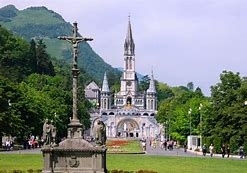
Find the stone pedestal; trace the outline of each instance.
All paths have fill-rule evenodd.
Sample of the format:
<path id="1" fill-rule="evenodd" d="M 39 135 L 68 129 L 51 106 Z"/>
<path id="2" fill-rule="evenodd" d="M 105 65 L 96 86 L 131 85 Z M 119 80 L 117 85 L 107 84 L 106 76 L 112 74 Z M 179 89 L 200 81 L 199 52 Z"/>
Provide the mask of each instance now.
<path id="1" fill-rule="evenodd" d="M 94 146 L 85 140 L 78 138 L 68 138 L 57 145 L 59 146 L 46 146 L 42 149 L 44 161 L 44 166 L 43 173 L 65 173 L 63 172 L 70 173 L 107 173 L 106 164 L 106 148 L 102 146 Z"/>

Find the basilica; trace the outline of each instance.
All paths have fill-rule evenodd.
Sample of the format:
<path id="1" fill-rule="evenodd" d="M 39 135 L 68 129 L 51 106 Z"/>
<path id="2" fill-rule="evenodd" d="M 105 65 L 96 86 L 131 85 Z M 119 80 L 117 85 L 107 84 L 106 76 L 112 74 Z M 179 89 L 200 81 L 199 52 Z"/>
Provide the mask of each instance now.
<path id="1" fill-rule="evenodd" d="M 93 111 L 90 113 L 91 119 L 91 135 L 93 132 L 93 128 L 96 124 L 98 119 L 99 120 L 103 121 L 106 126 L 106 134 L 108 138 L 124 137 L 127 138 L 155 138 L 162 134 L 161 125 L 157 123 L 156 119 L 157 109 L 157 101 L 156 90 L 154 80 L 153 73 L 151 74 L 150 79 L 149 88 L 144 92 L 138 92 L 138 80 L 135 69 L 136 58 L 135 55 L 135 45 L 132 34 L 131 24 L 130 20 L 128 21 L 127 34 L 124 43 L 124 54 L 123 58 L 124 62 L 123 72 L 120 79 L 121 83 L 120 91 L 116 93 L 111 93 L 108 83 L 107 75 L 105 72 L 103 80 L 103 84 L 101 88 L 97 86 L 96 82 L 91 82 L 85 89 L 85 97 L 91 101 L 94 101 L 99 107 L 99 111 Z"/>

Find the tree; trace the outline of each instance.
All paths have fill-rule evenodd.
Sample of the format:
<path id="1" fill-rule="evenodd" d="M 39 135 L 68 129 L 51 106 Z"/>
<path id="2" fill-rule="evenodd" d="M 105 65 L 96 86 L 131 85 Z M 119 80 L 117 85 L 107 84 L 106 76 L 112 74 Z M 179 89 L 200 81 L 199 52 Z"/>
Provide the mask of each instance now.
<path id="1" fill-rule="evenodd" d="M 202 91 L 200 87 L 197 87 L 195 90 L 195 94 L 199 96 L 200 97 L 204 96 L 203 95 Z"/>
<path id="2" fill-rule="evenodd" d="M 20 93 L 15 83 L 14 83 L 8 79 L 4 78 L 0 76 L 0 101 L 1 105 L 0 110 L 0 136 L 5 135 L 19 135 L 20 133 L 19 129 L 22 127 L 23 122 L 20 116 L 20 112 L 16 109 L 16 102 L 17 104 L 20 96 Z"/>
<path id="3" fill-rule="evenodd" d="M 31 64 L 29 63 L 28 48 L 28 43 L 22 39 L 16 36 L 15 36 L 5 29 L 1 27 L 0 28 L 0 75 L 1 75 L 12 80 L 13 81 L 20 81 L 30 74 L 31 72 Z"/>
<path id="4" fill-rule="evenodd" d="M 62 137 L 66 136 L 67 130 L 67 125 L 72 112 L 72 83 L 71 70 L 69 66 L 63 62 L 50 58 L 46 51 L 46 46 L 41 39 L 36 45 L 35 40 L 31 40 L 30 45 L 25 41 L 13 35 L 6 30 L 0 27 L 0 99 L 0 136 L 5 135 L 17 136 L 20 140 L 29 135 L 42 135 L 42 129 L 43 121 L 47 118 L 54 121 L 58 131 L 58 136 Z M 88 111 L 89 105 L 82 95 L 79 95 L 78 100 L 78 110 L 80 121 L 84 124 L 87 129 L 90 125 L 90 120 Z M 81 86 L 84 86 L 84 81 L 90 77 L 82 70 L 84 74 L 79 77 L 79 94 L 83 94 L 83 90 Z M 55 69 L 53 65 L 52 59 L 55 63 Z M 56 69 L 57 75 L 55 72 Z"/>
<path id="5" fill-rule="evenodd" d="M 58 136 L 65 136 L 66 132 L 67 125 L 69 121 L 69 117 L 71 116 L 72 108 L 72 94 L 70 88 L 67 88 L 67 81 L 65 77 L 61 76 L 53 76 L 55 77 L 44 75 L 36 74 L 32 74 L 24 81 L 20 85 L 22 93 L 22 97 L 23 103 L 21 108 L 21 112 L 24 112 L 23 118 L 27 124 L 31 124 L 29 126 L 30 131 L 36 135 L 41 135 L 42 131 L 42 126 L 43 122 L 46 118 L 54 121 L 57 127 L 58 131 Z M 31 115 L 31 119 L 29 118 Z"/>
<path id="6" fill-rule="evenodd" d="M 187 84 L 187 88 L 192 91 L 194 90 L 194 86 L 193 82 L 190 82 Z"/>
<path id="7" fill-rule="evenodd" d="M 116 75 L 118 74 L 112 72 L 108 72 L 107 74 L 108 82 L 111 92 L 116 92 L 117 90 L 117 93 L 120 89 L 120 79 L 119 81 L 120 77 L 120 74 Z M 101 82 L 103 82 L 103 77 L 102 80 Z"/>
<path id="8" fill-rule="evenodd" d="M 50 57 L 46 51 L 46 45 L 44 44 L 42 39 L 40 39 L 39 41 L 38 39 L 36 50 L 37 67 L 37 72 L 40 74 L 44 74 L 54 76 L 55 74 L 54 67 L 50 59 Z"/>
<path id="9" fill-rule="evenodd" d="M 32 39 L 30 42 L 29 56 L 30 62 L 31 63 L 29 63 L 32 69 L 32 73 L 38 72 L 37 71 L 37 62 L 36 47 L 36 42 Z"/>
<path id="10" fill-rule="evenodd" d="M 230 71 L 223 71 L 220 75 L 220 82 L 210 88 L 212 92 L 210 113 L 209 113 L 205 123 L 206 128 L 204 134 L 207 138 L 212 140 L 217 139 L 219 144 L 226 143 L 230 143 L 232 148 L 230 149 L 233 151 L 237 149 L 236 147 L 243 144 L 247 145 L 246 139 L 247 119 L 245 114 L 247 109 L 244 105 L 244 101 L 247 99 L 246 94 L 247 92 L 246 81 L 240 78 L 239 73 L 234 73 Z"/>
<path id="11" fill-rule="evenodd" d="M 188 135 L 190 135 L 190 130 L 192 135 L 199 135 L 202 131 L 202 119 L 205 115 L 206 109 L 206 105 L 208 105 L 208 99 L 202 95 L 198 95 L 198 92 L 189 90 L 188 88 L 182 86 L 178 87 L 170 88 L 165 85 L 159 85 L 159 87 L 163 86 L 165 91 L 168 91 L 168 97 L 161 101 L 159 105 L 158 114 L 157 118 L 158 122 L 166 125 L 166 133 L 168 130 L 170 138 L 183 142 L 186 140 Z M 188 112 L 191 108 L 192 112 L 191 110 L 190 115 Z M 202 105 L 205 105 L 202 110 Z M 191 130 L 190 127 L 190 122 L 191 124 Z"/>
<path id="12" fill-rule="evenodd" d="M 148 75 L 144 75 L 146 76 L 143 76 L 139 82 L 139 90 L 142 91 L 146 91 L 149 87 L 150 77 Z"/>
<path id="13" fill-rule="evenodd" d="M 160 101 L 165 100 L 174 96 L 174 94 L 172 90 L 167 84 L 159 82 L 157 82 L 157 88 L 156 86 L 157 90 L 157 98 L 158 102 L 162 102 Z"/>

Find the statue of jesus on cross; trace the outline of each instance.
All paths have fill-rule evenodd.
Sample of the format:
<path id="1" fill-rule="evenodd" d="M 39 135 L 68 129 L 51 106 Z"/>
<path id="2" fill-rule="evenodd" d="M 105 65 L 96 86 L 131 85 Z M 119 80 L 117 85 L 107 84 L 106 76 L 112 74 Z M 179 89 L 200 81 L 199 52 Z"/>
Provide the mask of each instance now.
<path id="1" fill-rule="evenodd" d="M 65 40 L 72 44 L 73 48 L 73 68 L 77 69 L 77 64 L 78 48 L 78 43 L 82 42 L 83 41 L 90 41 L 94 40 L 91 38 L 89 38 L 79 37 L 78 34 L 77 30 L 78 32 L 77 22 L 74 22 L 73 25 L 73 35 L 71 36 L 58 36 L 58 39 L 63 40 Z"/>

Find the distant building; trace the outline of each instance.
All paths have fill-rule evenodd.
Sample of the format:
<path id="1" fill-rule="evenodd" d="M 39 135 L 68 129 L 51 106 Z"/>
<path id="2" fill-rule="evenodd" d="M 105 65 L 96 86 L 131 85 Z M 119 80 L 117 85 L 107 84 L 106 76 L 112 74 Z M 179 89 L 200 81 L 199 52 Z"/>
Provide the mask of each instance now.
<path id="1" fill-rule="evenodd" d="M 99 105 L 100 98 L 100 94 L 101 88 L 99 88 L 97 84 L 93 81 L 92 82 L 88 84 L 84 90 L 85 95 L 85 99 L 86 97 L 93 105 L 97 106 L 98 103 Z"/>
<path id="2" fill-rule="evenodd" d="M 99 111 L 90 112 L 92 124 L 91 131 L 98 119 L 102 119 L 106 126 L 107 137 L 123 137 L 150 138 L 154 138 L 160 135 L 161 131 L 161 125 L 158 124 L 155 118 L 157 111 L 157 102 L 156 91 L 153 74 L 151 74 L 149 88 L 144 92 L 138 92 L 138 79 L 135 70 L 135 46 L 132 34 L 131 24 L 129 20 L 128 24 L 127 33 L 124 44 L 124 64 L 123 73 L 120 79 L 121 83 L 120 91 L 117 93 L 111 93 L 108 83 L 107 74 L 104 74 L 103 84 L 100 92 L 98 92 L 99 87 L 94 84 L 90 83 L 85 90 L 86 98 L 97 101 L 99 98 L 98 106 L 99 104 Z M 87 88 L 94 88 L 94 91 L 88 91 Z"/>

